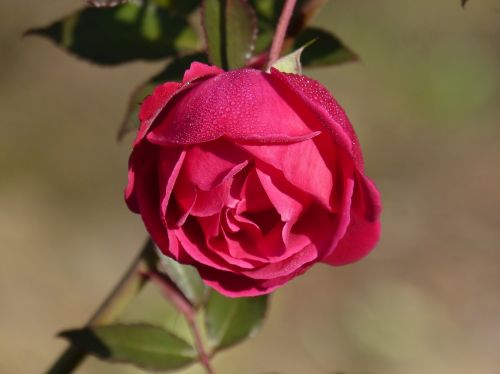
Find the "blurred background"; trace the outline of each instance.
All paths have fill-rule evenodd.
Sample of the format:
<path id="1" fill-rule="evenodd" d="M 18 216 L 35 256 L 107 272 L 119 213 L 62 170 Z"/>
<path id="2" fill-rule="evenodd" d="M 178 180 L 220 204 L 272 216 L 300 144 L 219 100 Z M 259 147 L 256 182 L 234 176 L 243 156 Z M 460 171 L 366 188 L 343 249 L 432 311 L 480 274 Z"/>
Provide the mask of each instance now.
<path id="1" fill-rule="evenodd" d="M 384 197 L 383 236 L 376 250 L 360 263 L 335 269 L 321 264 L 275 293 L 266 325 L 256 337 L 218 356 L 213 363 L 218 373 L 356 374 L 427 373 L 500 373 L 500 18 L 499 0 L 470 0 L 464 11 L 457 0 L 385 0 L 367 1 L 331 0 L 312 23 L 332 30 L 360 55 L 361 62 L 305 72 L 330 88 L 354 123 L 364 150 L 368 174 L 376 181 Z M 127 210 L 122 197 L 132 136 L 117 144 L 116 135 L 131 89 L 162 68 L 162 63 L 130 63 L 113 69 L 94 66 L 70 56 L 42 38 L 20 38 L 27 28 L 45 25 L 83 5 L 79 0 L 0 2 L 0 105 L 1 121 L 0 152 L 0 374 L 42 373 L 67 344 L 54 336 L 59 330 L 82 325 L 131 261 L 146 236 L 140 218 Z M 123 318 L 133 320 L 146 303 L 149 317 L 178 324 L 154 290 L 147 290 Z M 79 373 L 141 373 L 139 369 L 103 363 L 91 358 L 80 368 Z M 195 365 L 187 373 L 202 373 Z"/>

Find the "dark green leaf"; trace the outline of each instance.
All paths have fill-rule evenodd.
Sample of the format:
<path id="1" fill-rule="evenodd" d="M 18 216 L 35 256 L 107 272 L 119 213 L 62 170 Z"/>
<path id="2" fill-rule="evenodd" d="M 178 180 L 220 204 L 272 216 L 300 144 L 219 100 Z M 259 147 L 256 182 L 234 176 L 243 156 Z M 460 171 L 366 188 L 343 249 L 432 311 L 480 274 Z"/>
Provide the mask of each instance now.
<path id="1" fill-rule="evenodd" d="M 266 313 L 268 296 L 264 296 L 249 298 L 228 298 L 212 290 L 205 312 L 205 321 L 207 333 L 211 344 L 214 350 L 218 350 L 229 347 L 253 335 L 261 325 Z"/>
<path id="2" fill-rule="evenodd" d="M 269 1 L 267 0 L 251 0 L 250 2 L 254 8 L 259 19 L 261 19 L 269 23 L 276 24 L 279 18 L 282 9 L 284 4 L 284 0 Z"/>
<path id="3" fill-rule="evenodd" d="M 226 47 L 228 67 L 233 69 L 245 66 L 252 54 L 254 47 L 257 34 L 257 25 L 255 13 L 246 0 L 226 0 L 226 23 L 227 27 L 226 36 Z"/>
<path id="4" fill-rule="evenodd" d="M 259 19 L 259 27 L 258 25 L 259 31 L 258 36 L 255 43 L 255 54 L 263 53 L 269 49 L 272 43 L 274 32 L 274 26 L 266 22 L 261 22 Z"/>
<path id="5" fill-rule="evenodd" d="M 209 58 L 212 63 L 225 69 L 233 69 L 245 66 L 252 54 L 255 44 L 255 40 L 257 36 L 257 23 L 255 12 L 246 0 L 205 0 L 203 3 L 203 23 L 208 54 Z"/>
<path id="6" fill-rule="evenodd" d="M 295 41 L 293 49 L 297 49 L 313 40 L 314 42 L 304 50 L 301 59 L 303 67 L 308 67 L 334 65 L 346 62 L 356 61 L 358 58 L 356 54 L 342 43 L 336 36 L 327 31 L 315 28 L 307 28 L 299 34 Z"/>
<path id="7" fill-rule="evenodd" d="M 142 324 L 113 324 L 66 331 L 59 334 L 76 346 L 104 360 L 128 363 L 150 370 L 165 370 L 178 368 L 196 361 L 197 353 L 190 344 L 169 332 L 157 326 Z"/>
<path id="8" fill-rule="evenodd" d="M 226 68 L 227 60 L 223 48 L 225 44 L 223 39 L 225 36 L 225 29 L 223 26 L 223 0 L 203 0 L 203 8 L 202 19 L 207 52 L 210 62 L 215 65 Z"/>
<path id="9" fill-rule="evenodd" d="M 195 307 L 200 307 L 206 302 L 209 294 L 209 289 L 203 282 L 197 271 L 194 267 L 187 265 L 183 265 L 168 257 L 160 254 L 159 256 L 161 268 L 182 292 L 184 295 L 191 303 Z"/>
<path id="10" fill-rule="evenodd" d="M 263 0 L 250 0 L 256 12 L 258 25 L 258 35 L 255 44 L 255 53 L 261 53 L 268 49 L 271 45 L 274 32 L 284 1 L 282 0 L 273 1 Z"/>
<path id="11" fill-rule="evenodd" d="M 164 8 L 168 8 L 172 13 L 180 15 L 186 16 L 195 10 L 200 4 L 200 0 L 150 0 L 159 6 Z"/>
<path id="12" fill-rule="evenodd" d="M 167 81 L 181 81 L 185 70 L 189 68 L 190 65 L 193 61 L 206 62 L 206 58 L 204 53 L 197 53 L 195 54 L 177 58 L 170 62 L 165 69 L 135 89 L 131 96 L 125 116 L 118 133 L 118 140 L 121 140 L 127 133 L 138 129 L 140 124 L 138 116 L 140 103 L 144 100 L 145 97 L 151 94 L 156 86 Z"/>
<path id="13" fill-rule="evenodd" d="M 180 51 L 194 50 L 200 48 L 198 40 L 194 31 L 188 24 L 184 16 L 178 16 L 169 8 L 160 7 L 151 1 L 140 4 L 135 2 L 109 8 L 86 8 L 76 12 L 46 27 L 32 29 L 27 32 L 28 35 L 37 35 L 50 38 L 64 49 L 82 58 L 101 64 L 116 64 L 139 59 L 154 60 L 177 54 Z"/>

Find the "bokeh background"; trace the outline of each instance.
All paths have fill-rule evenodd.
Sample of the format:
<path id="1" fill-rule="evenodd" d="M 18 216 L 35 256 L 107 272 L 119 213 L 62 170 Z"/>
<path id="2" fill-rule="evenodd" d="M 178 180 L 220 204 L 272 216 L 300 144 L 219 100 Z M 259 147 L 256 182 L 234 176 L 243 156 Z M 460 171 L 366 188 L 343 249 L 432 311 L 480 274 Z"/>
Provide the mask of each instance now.
<path id="1" fill-rule="evenodd" d="M 377 183 L 384 199 L 383 236 L 376 250 L 365 261 L 339 269 L 321 265 L 276 292 L 263 330 L 256 337 L 218 356 L 213 362 L 218 373 L 361 374 L 422 373 L 437 374 L 500 373 L 500 4 L 497 0 L 471 0 L 464 11 L 457 0 L 379 0 L 369 1 L 331 0 L 313 22 L 332 30 L 360 55 L 362 62 L 305 72 L 328 86 L 349 113 L 364 148 L 368 173 Z M 137 62 L 114 68 L 97 67 L 68 55 L 41 38 L 20 38 L 25 29 L 42 25 L 81 6 L 78 0 L 0 2 L 0 301 L 0 374 L 41 373 L 67 344 L 54 336 L 61 329 L 82 325 L 120 275 L 146 237 L 140 218 L 128 211 L 122 199 L 131 137 L 117 145 L 116 134 L 131 89 L 162 68 L 162 64 Z M 180 325 L 152 288 L 147 290 L 124 318 L 137 319 L 145 304 L 149 317 Z M 141 373 L 138 369 L 88 359 L 78 373 Z M 188 373 L 202 373 L 195 365 Z"/>

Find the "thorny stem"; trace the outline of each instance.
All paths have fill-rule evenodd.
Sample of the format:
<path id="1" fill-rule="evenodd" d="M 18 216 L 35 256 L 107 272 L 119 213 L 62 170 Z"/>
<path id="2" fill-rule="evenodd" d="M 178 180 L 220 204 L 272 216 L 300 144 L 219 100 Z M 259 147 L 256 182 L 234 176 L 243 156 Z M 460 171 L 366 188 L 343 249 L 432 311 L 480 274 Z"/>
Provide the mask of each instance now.
<path id="1" fill-rule="evenodd" d="M 131 264 L 121 279 L 101 305 L 89 320 L 85 326 L 100 325 L 110 323 L 118 316 L 145 284 L 145 280 L 140 273 L 149 267 L 145 264 L 149 264 L 155 258 L 154 245 L 150 238 L 140 252 Z M 85 359 L 87 352 L 71 344 L 59 357 L 55 363 L 46 372 L 46 374 L 68 374 L 73 372 L 81 363 Z"/>
<path id="2" fill-rule="evenodd" d="M 268 69 L 270 68 L 275 61 L 279 59 L 283 46 L 284 41 L 288 27 L 296 4 L 296 0 L 286 0 L 286 1 L 279 19 L 275 34 L 274 35 L 269 56 Z"/>
<path id="3" fill-rule="evenodd" d="M 210 358 L 205 349 L 198 326 L 197 326 L 195 317 L 196 313 L 191 304 L 171 283 L 169 279 L 164 275 L 156 271 L 151 271 L 142 275 L 149 278 L 160 286 L 163 294 L 184 317 L 189 327 L 194 340 L 200 364 L 203 366 L 207 374 L 216 374 L 210 364 Z"/>

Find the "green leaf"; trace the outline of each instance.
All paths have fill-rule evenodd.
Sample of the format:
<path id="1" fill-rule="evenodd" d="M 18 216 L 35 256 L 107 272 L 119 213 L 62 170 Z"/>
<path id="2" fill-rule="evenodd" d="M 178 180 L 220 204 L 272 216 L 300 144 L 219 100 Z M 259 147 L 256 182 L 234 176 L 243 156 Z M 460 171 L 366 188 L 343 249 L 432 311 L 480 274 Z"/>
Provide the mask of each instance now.
<path id="1" fill-rule="evenodd" d="M 258 25 L 258 33 L 255 45 L 255 53 L 261 53 L 265 51 L 270 47 L 278 20 L 284 1 L 282 0 L 271 1 L 265 0 L 251 0 L 251 3 L 256 12 Z"/>
<path id="2" fill-rule="evenodd" d="M 196 361 L 197 355 L 195 350 L 190 344 L 169 332 L 159 327 L 145 324 L 112 324 L 65 331 L 59 334 L 76 346 L 106 361 L 129 363 L 150 370 L 166 370 L 179 368 Z"/>
<path id="3" fill-rule="evenodd" d="M 280 12 L 283 6 L 284 2 L 283 0 L 270 1 L 266 0 L 251 0 L 251 4 L 252 4 L 256 12 L 259 19 L 263 19 L 268 22 L 275 22 L 279 19 Z"/>
<path id="4" fill-rule="evenodd" d="M 227 298 L 213 290 L 205 309 L 205 323 L 207 332 L 211 345 L 214 350 L 220 350 L 231 346 L 238 343 L 247 338 L 254 335 L 261 324 L 266 314 L 268 296 L 264 296 L 248 298 Z"/>
<path id="5" fill-rule="evenodd" d="M 223 48 L 225 43 L 223 39 L 225 32 L 225 28 L 221 26 L 223 23 L 223 0 L 204 0 L 202 8 L 202 20 L 207 51 L 210 62 L 215 65 L 226 68 L 227 61 Z"/>
<path id="6" fill-rule="evenodd" d="M 168 8 L 172 13 L 184 16 L 186 16 L 193 12 L 197 8 L 198 8 L 200 4 L 200 0 L 148 0 L 152 1 L 159 6 L 164 8 Z"/>
<path id="7" fill-rule="evenodd" d="M 311 41 L 316 40 L 306 49 L 305 49 L 301 57 L 302 65 L 306 67 L 323 66 L 334 65 L 347 62 L 356 61 L 358 58 L 356 54 L 342 43 L 336 36 L 327 31 L 310 27 L 312 28 L 307 28 L 299 34 L 295 41 L 293 49 L 297 49 Z"/>
<path id="8" fill-rule="evenodd" d="M 161 270 L 167 274 L 168 276 L 182 292 L 194 307 L 199 307 L 206 303 L 210 290 L 203 282 L 196 269 L 191 266 L 181 264 L 174 260 L 160 253 L 159 252 L 160 266 Z"/>
<path id="9" fill-rule="evenodd" d="M 179 52 L 199 49 L 200 45 L 194 30 L 189 26 L 184 16 L 176 14 L 174 9 L 157 6 L 153 1 L 127 3 L 114 7 L 97 8 L 93 7 L 85 8 L 70 15 L 45 27 L 28 30 L 27 35 L 36 35 L 49 38 L 62 48 L 80 57 L 99 64 L 117 64 L 139 59 L 152 60 L 174 55 Z"/>
<path id="10" fill-rule="evenodd" d="M 208 55 L 210 62 L 225 69 L 234 69 L 245 66 L 248 61 L 251 57 L 255 46 L 255 42 L 257 35 L 257 21 L 255 13 L 253 9 L 246 0 L 204 0 L 203 5 L 203 23 Z"/>
<path id="11" fill-rule="evenodd" d="M 252 55 L 257 35 L 257 23 L 255 13 L 251 6 L 245 0 L 226 0 L 226 23 L 227 27 L 226 36 L 226 48 L 228 68 L 233 69 L 245 66 Z"/>
<path id="12" fill-rule="evenodd" d="M 177 58 L 173 60 L 159 73 L 136 88 L 131 95 L 126 113 L 118 132 L 118 140 L 121 140 L 128 133 L 138 129 L 140 124 L 138 116 L 140 104 L 147 96 L 151 94 L 156 86 L 168 81 L 181 81 L 184 73 L 193 61 L 206 62 L 206 58 L 204 53 L 196 53 L 194 54 Z"/>

